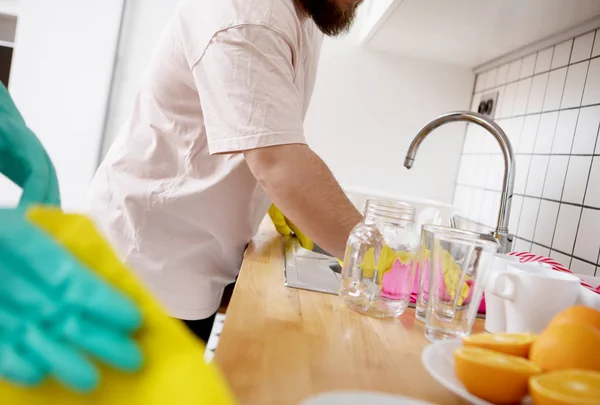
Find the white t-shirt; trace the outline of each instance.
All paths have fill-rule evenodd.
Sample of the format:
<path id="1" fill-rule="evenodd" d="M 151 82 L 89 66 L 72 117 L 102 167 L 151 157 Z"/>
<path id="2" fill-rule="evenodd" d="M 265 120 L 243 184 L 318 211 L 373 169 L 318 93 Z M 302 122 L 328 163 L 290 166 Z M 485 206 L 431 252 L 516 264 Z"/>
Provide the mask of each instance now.
<path id="1" fill-rule="evenodd" d="M 240 151 L 281 144 L 304 143 L 303 122 L 314 85 L 322 36 L 316 25 L 295 6 L 294 0 L 183 0 L 163 33 L 148 69 L 143 78 L 132 114 L 98 170 L 91 187 L 89 200 L 91 215 L 125 261 L 165 306 L 172 316 L 187 320 L 204 319 L 218 310 L 224 286 L 234 281 L 239 271 L 245 248 L 256 232 L 271 203 L 251 173 Z"/>

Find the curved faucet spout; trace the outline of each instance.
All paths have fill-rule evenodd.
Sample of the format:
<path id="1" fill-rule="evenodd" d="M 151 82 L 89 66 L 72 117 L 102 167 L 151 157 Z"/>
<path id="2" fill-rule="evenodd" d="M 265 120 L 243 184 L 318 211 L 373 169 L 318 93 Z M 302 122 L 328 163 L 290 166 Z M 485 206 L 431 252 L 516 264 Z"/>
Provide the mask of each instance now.
<path id="1" fill-rule="evenodd" d="M 509 218 L 514 186 L 515 162 L 513 149 L 510 141 L 504 131 L 495 122 L 480 114 L 471 112 L 453 112 L 441 116 L 433 120 L 422 128 L 413 140 L 407 152 L 404 165 L 407 169 L 411 169 L 414 163 L 419 146 L 428 135 L 437 128 L 451 122 L 468 122 L 478 125 L 483 128 L 496 139 L 501 149 L 504 159 L 504 177 L 497 226 L 494 236 L 500 241 L 502 254 L 509 252 L 512 244 L 512 237 L 508 231 Z"/>

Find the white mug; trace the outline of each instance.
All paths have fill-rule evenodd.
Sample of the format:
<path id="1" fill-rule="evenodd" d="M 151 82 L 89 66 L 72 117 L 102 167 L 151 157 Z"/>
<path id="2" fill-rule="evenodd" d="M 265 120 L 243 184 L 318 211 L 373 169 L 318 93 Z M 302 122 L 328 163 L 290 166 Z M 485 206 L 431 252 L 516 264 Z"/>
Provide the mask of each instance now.
<path id="1" fill-rule="evenodd" d="M 529 263 L 523 264 L 509 263 L 505 273 L 496 272 L 491 274 L 489 284 L 491 294 L 505 300 L 506 322 L 506 333 L 521 333 L 525 332 L 540 333 L 557 313 L 575 304 L 580 290 L 580 280 L 576 275 L 558 271 L 542 266 L 533 266 Z"/>
<path id="2" fill-rule="evenodd" d="M 492 293 L 492 283 L 488 281 L 484 290 L 485 294 L 485 304 L 486 308 L 485 327 L 486 331 L 493 333 L 501 333 L 506 331 L 506 319 L 505 300 Z M 505 272 L 509 263 L 520 263 L 519 258 L 504 254 L 497 254 L 490 270 L 490 278 L 494 278 L 492 274 L 497 275 Z"/>

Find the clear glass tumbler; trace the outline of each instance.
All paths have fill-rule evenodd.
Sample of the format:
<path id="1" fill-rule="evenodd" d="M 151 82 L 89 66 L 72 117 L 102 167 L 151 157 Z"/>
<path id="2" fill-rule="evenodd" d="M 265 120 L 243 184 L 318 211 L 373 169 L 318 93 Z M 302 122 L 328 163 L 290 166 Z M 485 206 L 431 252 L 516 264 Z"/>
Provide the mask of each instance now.
<path id="1" fill-rule="evenodd" d="M 481 301 L 484 289 L 495 256 L 500 246 L 495 240 L 481 236 L 477 238 L 466 236 L 459 230 L 434 232 L 431 265 L 431 288 L 428 301 L 428 307 L 426 319 L 425 336 L 430 342 L 468 336 L 471 332 Z"/>
<path id="2" fill-rule="evenodd" d="M 350 234 L 347 245 L 342 273 L 342 281 L 339 294 L 349 307 L 358 312 L 376 317 L 387 318 L 400 316 L 407 308 L 410 298 L 413 281 L 413 270 L 418 241 L 413 232 L 415 213 L 415 209 L 406 203 L 377 200 L 369 200 L 366 205 L 363 222 L 359 223 Z"/>
<path id="3" fill-rule="evenodd" d="M 422 226 L 419 252 L 417 256 L 416 272 L 415 274 L 418 291 L 416 301 L 416 307 L 415 316 L 420 321 L 425 322 L 426 318 L 429 293 L 431 286 L 431 253 L 433 248 L 434 232 L 447 232 L 453 234 L 459 234 L 467 237 L 476 239 L 482 236 L 478 233 L 439 225 L 426 224 Z"/>

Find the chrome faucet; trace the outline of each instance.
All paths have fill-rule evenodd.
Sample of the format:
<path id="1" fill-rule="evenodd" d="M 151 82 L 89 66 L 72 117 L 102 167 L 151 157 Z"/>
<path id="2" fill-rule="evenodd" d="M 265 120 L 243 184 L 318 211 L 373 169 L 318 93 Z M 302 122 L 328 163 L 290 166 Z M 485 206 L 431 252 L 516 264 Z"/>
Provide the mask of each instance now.
<path id="1" fill-rule="evenodd" d="M 497 141 L 502 151 L 504 158 L 504 169 L 503 187 L 502 191 L 497 225 L 496 230 L 491 234 L 500 242 L 500 249 L 499 253 L 510 253 L 514 236 L 509 234 L 508 227 L 511 206 L 514 186 L 515 160 L 512 146 L 510 141 L 504 131 L 494 122 L 490 119 L 480 114 L 471 112 L 453 112 L 441 116 L 433 120 L 421 129 L 412 142 L 407 152 L 404 165 L 407 169 L 411 169 L 415 160 L 416 154 L 421 143 L 429 134 L 437 128 L 445 124 L 452 122 L 464 121 L 478 125 L 487 130 Z"/>

